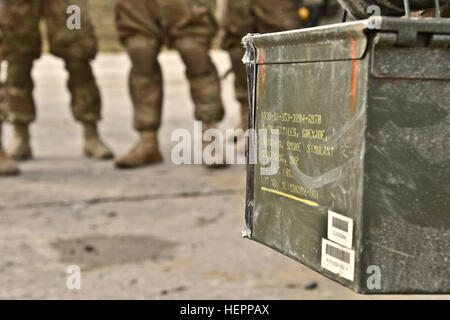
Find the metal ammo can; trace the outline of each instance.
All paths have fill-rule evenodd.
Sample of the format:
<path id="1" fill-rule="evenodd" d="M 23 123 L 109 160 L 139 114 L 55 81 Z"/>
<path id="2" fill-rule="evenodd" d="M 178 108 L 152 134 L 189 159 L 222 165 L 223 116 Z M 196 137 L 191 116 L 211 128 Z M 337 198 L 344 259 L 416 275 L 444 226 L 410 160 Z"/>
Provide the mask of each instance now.
<path id="1" fill-rule="evenodd" d="M 379 18 L 265 35 L 249 35 L 244 38 L 249 85 L 250 113 L 249 127 L 256 130 L 250 145 L 257 160 L 248 164 L 247 180 L 246 225 L 244 236 L 268 246 L 355 291 L 368 294 L 391 293 L 450 293 L 450 19 Z M 268 163 L 262 164 L 259 157 L 266 147 L 273 162 L 278 162 L 278 170 L 272 174 L 261 173 Z"/>

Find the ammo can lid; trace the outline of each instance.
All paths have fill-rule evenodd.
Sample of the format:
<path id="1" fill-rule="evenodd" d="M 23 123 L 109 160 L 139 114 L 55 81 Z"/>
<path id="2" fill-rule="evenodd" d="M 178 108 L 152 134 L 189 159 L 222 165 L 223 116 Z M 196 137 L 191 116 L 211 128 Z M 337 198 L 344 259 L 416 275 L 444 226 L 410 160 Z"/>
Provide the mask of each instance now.
<path id="1" fill-rule="evenodd" d="M 430 46 L 450 47 L 450 19 L 427 18 L 429 19 L 415 18 L 374 17 L 370 19 L 289 31 L 283 32 L 263 34 L 250 34 L 243 38 L 243 44 L 247 50 L 243 62 L 247 64 L 267 64 L 313 62 L 362 59 L 368 46 L 368 37 L 381 32 L 389 35 L 389 45 L 398 45 L 407 46 L 415 43 L 419 34 L 430 34 Z"/>

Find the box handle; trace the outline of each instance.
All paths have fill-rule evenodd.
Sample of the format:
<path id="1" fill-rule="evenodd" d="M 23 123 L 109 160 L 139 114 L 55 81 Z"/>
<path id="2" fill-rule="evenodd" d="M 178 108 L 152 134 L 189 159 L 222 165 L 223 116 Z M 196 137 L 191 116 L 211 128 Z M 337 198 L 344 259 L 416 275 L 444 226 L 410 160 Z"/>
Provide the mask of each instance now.
<path id="1" fill-rule="evenodd" d="M 440 0 L 434 0 L 436 13 L 436 18 L 441 18 L 440 6 L 439 1 Z"/>

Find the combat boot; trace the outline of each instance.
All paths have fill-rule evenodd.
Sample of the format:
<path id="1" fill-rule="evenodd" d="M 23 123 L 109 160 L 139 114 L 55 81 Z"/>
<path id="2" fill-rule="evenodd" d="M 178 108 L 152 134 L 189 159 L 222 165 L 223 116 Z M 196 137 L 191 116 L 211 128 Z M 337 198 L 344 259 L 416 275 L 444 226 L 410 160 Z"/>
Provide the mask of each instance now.
<path id="1" fill-rule="evenodd" d="M 16 161 L 15 161 L 11 158 L 4 152 L 2 148 L 0 148 L 0 175 L 15 175 L 20 173 L 18 166 Z"/>
<path id="2" fill-rule="evenodd" d="M 7 152 L 10 157 L 17 161 L 23 161 L 28 160 L 33 158 L 32 150 L 30 144 L 29 124 L 14 123 L 13 128 L 14 126 L 14 136 L 11 145 L 7 148 Z"/>
<path id="3" fill-rule="evenodd" d="M 1 122 L 0 125 L 0 175 L 14 175 L 19 173 L 19 169 L 17 164 L 12 158 L 8 157 L 6 153 L 3 151 L 2 140 L 2 133 Z"/>
<path id="4" fill-rule="evenodd" d="M 216 157 L 220 157 L 220 155 L 216 154 L 216 149 L 212 152 L 205 152 L 205 150 L 209 145 L 213 143 L 213 141 L 205 141 L 204 136 L 205 138 L 205 132 L 211 129 L 217 129 L 217 123 L 212 123 L 208 124 L 203 122 L 202 127 L 202 151 L 203 163 L 207 168 L 214 169 L 223 168 L 227 166 L 226 161 L 226 142 L 224 138 L 223 140 L 222 159 Z"/>
<path id="5" fill-rule="evenodd" d="M 143 166 L 162 162 L 162 157 L 158 147 L 157 132 L 156 130 L 152 130 L 148 131 L 144 131 L 140 132 L 140 138 L 136 145 L 126 154 L 116 160 L 115 164 L 117 168 L 125 169 L 130 168 L 135 168 Z"/>
<path id="6" fill-rule="evenodd" d="M 98 133 L 97 123 L 94 122 L 90 123 L 83 123 L 83 129 L 85 142 L 84 149 L 84 155 L 89 158 L 100 160 L 105 160 L 112 159 L 114 156 L 112 152 L 105 144 L 101 139 Z"/>

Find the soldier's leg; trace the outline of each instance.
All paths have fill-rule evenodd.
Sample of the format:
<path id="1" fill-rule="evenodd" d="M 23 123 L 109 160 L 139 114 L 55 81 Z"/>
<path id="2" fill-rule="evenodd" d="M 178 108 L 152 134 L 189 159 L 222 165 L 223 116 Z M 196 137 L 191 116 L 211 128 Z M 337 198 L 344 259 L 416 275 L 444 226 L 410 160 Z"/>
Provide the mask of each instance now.
<path id="1" fill-rule="evenodd" d="M 32 157 L 32 153 L 30 145 L 29 125 L 35 120 L 35 107 L 32 95 L 33 83 L 31 76 L 31 71 L 34 59 L 40 57 L 41 47 L 41 42 L 39 29 L 40 11 L 40 0 L 35 1 L 29 0 L 23 1 L 1 0 L 0 25 L 3 32 L 3 37 L 2 50 L 8 63 L 8 73 L 6 83 L 6 96 L 8 101 L 9 119 L 13 124 L 14 128 L 14 138 L 12 143 L 8 148 L 8 153 L 17 160 L 24 160 Z"/>
<path id="2" fill-rule="evenodd" d="M 179 52 L 186 66 L 186 74 L 190 83 L 191 93 L 195 106 L 195 118 L 203 122 L 203 131 L 210 129 L 215 129 L 224 116 L 224 110 L 221 99 L 220 92 L 220 82 L 217 71 L 208 53 L 209 49 L 209 43 L 208 39 L 202 38 L 183 37 L 175 40 L 174 45 Z M 218 152 L 210 156 L 204 152 L 204 163 L 211 167 L 221 167 L 224 159 L 219 157 Z M 205 142 L 203 145 L 204 150 L 210 144 Z"/>
<path id="3" fill-rule="evenodd" d="M 116 168 L 131 168 L 162 162 L 162 157 L 159 150 L 157 134 L 161 121 L 163 86 L 161 69 L 157 59 L 161 45 L 160 36 L 161 32 L 157 17 L 156 0 L 117 0 L 115 9 L 116 24 L 120 40 L 126 47 L 132 63 L 132 67 L 129 77 L 129 87 L 134 109 L 134 126 L 139 134 L 139 140 L 129 152 L 121 157 L 116 162 Z"/>
<path id="4" fill-rule="evenodd" d="M 186 67 L 186 75 L 190 83 L 191 95 L 195 105 L 195 118 L 203 122 L 203 130 L 214 129 L 224 116 L 224 108 L 221 100 L 220 87 L 220 82 L 217 71 L 209 55 L 209 51 L 211 42 L 217 31 L 217 23 L 215 20 L 211 3 L 207 1 L 171 0 L 166 3 L 166 10 L 168 14 L 162 17 L 162 22 L 167 28 L 173 41 L 173 45 L 180 54 L 183 61 Z M 217 152 L 214 149 L 214 154 L 207 158 L 206 152 L 203 152 L 203 159 L 205 164 L 212 167 L 222 166 L 223 159 L 219 157 Z M 204 149 L 208 144 L 204 143 L 203 145 Z"/>
<path id="5" fill-rule="evenodd" d="M 14 175 L 19 173 L 19 169 L 17 163 L 10 157 L 4 152 L 2 141 L 2 121 L 0 118 L 0 176 L 5 175 Z"/>
<path id="6" fill-rule="evenodd" d="M 248 116 L 249 110 L 247 77 L 246 68 L 242 61 L 245 51 L 242 46 L 241 41 L 246 34 L 254 32 L 262 33 L 275 32 L 300 28 L 301 26 L 297 11 L 297 2 L 292 0 L 253 0 L 251 1 L 229 0 L 225 22 L 226 35 L 224 43 L 224 47 L 229 53 L 235 78 L 235 87 L 236 97 L 241 106 L 241 118 L 240 127 L 245 131 L 248 127 Z M 242 19 L 248 23 L 235 21 L 237 19 Z"/>
<path id="7" fill-rule="evenodd" d="M 244 130 L 247 130 L 249 121 L 248 116 L 249 112 L 248 89 L 247 79 L 246 68 L 242 61 L 245 51 L 241 45 L 229 48 L 228 53 L 229 53 L 232 65 L 232 69 L 235 77 L 235 92 L 236 98 L 240 104 L 240 115 L 241 119 L 238 127 Z"/>
<path id="8" fill-rule="evenodd" d="M 157 58 L 161 45 L 159 40 L 155 38 L 140 34 L 135 34 L 127 38 L 124 42 L 127 48 L 132 64 L 129 80 L 130 93 L 134 108 L 134 127 L 139 133 L 139 141 L 128 153 L 117 159 L 116 164 L 117 168 L 133 168 L 163 161 L 158 146 L 157 133 L 161 123 L 163 88 L 162 73 Z"/>
<path id="9" fill-rule="evenodd" d="M 248 25 L 246 29 L 239 28 L 240 32 L 234 31 L 233 20 L 227 22 L 232 25 L 227 28 L 227 34 L 229 45 L 228 52 L 229 52 L 235 77 L 235 85 L 236 97 L 241 105 L 241 128 L 246 130 L 248 126 L 248 113 L 249 109 L 248 98 L 248 90 L 246 68 L 242 61 L 245 51 L 242 46 L 241 41 L 246 34 L 252 32 L 264 33 L 281 31 L 300 28 L 301 26 L 297 11 L 297 2 L 292 0 L 253 0 L 247 7 L 242 7 L 244 4 L 233 4 L 236 0 L 231 0 L 231 5 L 229 14 L 233 16 L 231 19 L 237 16 L 234 12 L 240 12 L 239 16 L 252 22 L 252 26 Z"/>
<path id="10" fill-rule="evenodd" d="M 221 99 L 220 92 L 220 82 L 217 71 L 209 55 L 209 40 L 199 37 L 182 37 L 174 40 L 174 46 L 179 52 L 186 67 L 186 75 L 190 83 L 191 94 L 195 105 L 195 118 L 206 123 L 218 123 L 224 118 L 224 110 Z"/>
<path id="11" fill-rule="evenodd" d="M 297 1 L 287 0 L 254 0 L 254 4 L 252 8 L 253 15 L 256 17 L 256 32 L 261 33 L 278 32 L 302 28 L 302 22 L 298 14 L 298 6 Z"/>
<path id="12" fill-rule="evenodd" d="M 5 153 L 3 148 L 2 129 L 2 123 L 4 119 L 5 121 L 6 115 L 6 109 L 5 94 L 4 87 L 2 83 L 0 83 L 0 175 L 11 175 L 19 173 L 19 169 L 17 163 Z M 0 61 L 0 68 L 1 66 L 1 59 Z M 0 72 L 1 74 L 1 67 Z"/>
<path id="13" fill-rule="evenodd" d="M 113 158 L 113 154 L 101 139 L 98 132 L 98 123 L 101 118 L 100 109 L 101 111 L 101 102 L 100 93 L 93 74 L 89 61 L 85 60 L 66 59 L 65 63 L 69 74 L 68 87 L 71 94 L 71 107 L 74 118 L 82 125 L 85 144 L 84 145 L 84 156 L 96 159 L 109 159 Z"/>
<path id="14" fill-rule="evenodd" d="M 209 51 L 212 40 L 216 34 L 217 30 L 217 23 L 212 12 L 213 8 L 211 1 L 203 0 L 158 0 L 161 25 L 166 30 L 174 48 L 179 52 L 186 67 L 186 75 L 190 83 L 191 94 L 195 105 L 195 119 L 208 123 L 216 123 L 222 120 L 224 115 L 224 111 L 220 94 L 220 83 L 217 71 L 209 55 Z"/>
<path id="15" fill-rule="evenodd" d="M 246 130 L 248 126 L 248 95 L 247 78 L 245 66 L 242 61 L 245 51 L 243 48 L 241 43 L 242 39 L 245 35 L 256 31 L 256 23 L 252 11 L 252 6 L 253 0 L 228 0 L 224 20 L 225 36 L 222 45 L 222 47 L 229 52 L 233 72 L 235 77 L 235 90 L 236 98 L 240 104 L 241 115 L 241 119 L 238 127 Z"/>
<path id="16" fill-rule="evenodd" d="M 7 152 L 10 156 L 19 161 L 30 159 L 32 158 L 32 151 L 30 143 L 30 124 L 36 119 L 36 114 L 34 100 L 32 96 L 33 86 L 33 82 L 31 76 L 33 61 L 16 61 L 11 60 L 9 61 L 6 85 L 6 95 L 8 106 L 9 115 L 8 119 L 13 124 L 14 130 L 14 135 L 12 143 L 7 147 Z"/>
<path id="17" fill-rule="evenodd" d="M 98 132 L 98 123 L 101 119 L 101 102 L 100 93 L 89 62 L 96 57 L 97 43 L 92 24 L 89 19 L 87 2 L 83 0 L 70 1 L 64 0 L 54 1 L 46 0 L 44 8 L 51 52 L 57 56 L 64 59 L 66 68 L 69 74 L 68 87 L 71 94 L 71 105 L 72 113 L 75 119 L 82 124 L 84 136 L 84 152 L 85 156 L 97 159 L 110 159 L 114 156 L 110 150 L 101 139 Z M 69 5 L 77 4 L 81 9 L 81 29 L 69 30 L 66 25 L 67 16 L 66 11 Z"/>

